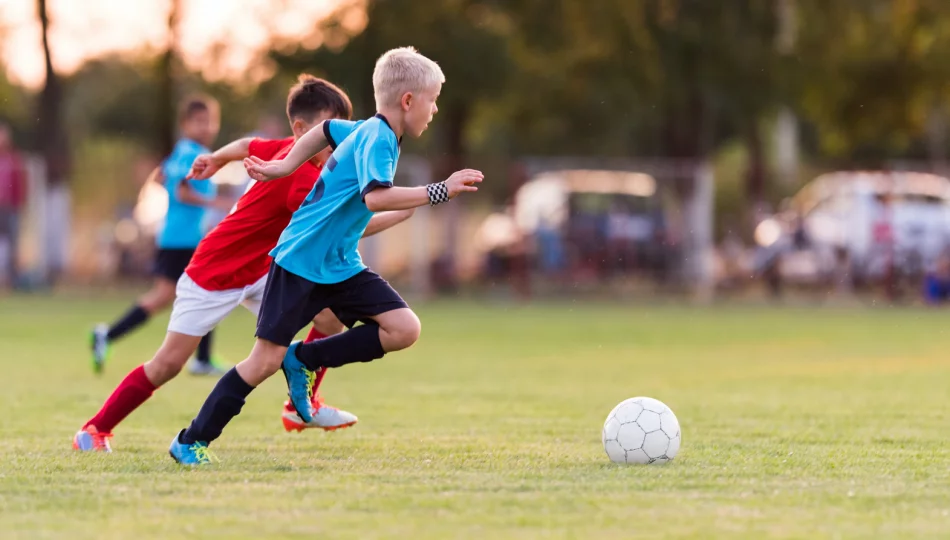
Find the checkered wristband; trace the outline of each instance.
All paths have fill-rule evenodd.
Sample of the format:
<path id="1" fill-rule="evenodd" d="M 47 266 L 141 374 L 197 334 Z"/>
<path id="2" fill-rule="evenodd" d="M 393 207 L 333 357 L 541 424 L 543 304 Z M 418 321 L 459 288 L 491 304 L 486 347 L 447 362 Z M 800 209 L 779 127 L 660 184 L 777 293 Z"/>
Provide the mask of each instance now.
<path id="1" fill-rule="evenodd" d="M 429 184 L 426 186 L 430 204 L 432 206 L 448 202 L 449 198 L 448 189 L 445 181 Z"/>

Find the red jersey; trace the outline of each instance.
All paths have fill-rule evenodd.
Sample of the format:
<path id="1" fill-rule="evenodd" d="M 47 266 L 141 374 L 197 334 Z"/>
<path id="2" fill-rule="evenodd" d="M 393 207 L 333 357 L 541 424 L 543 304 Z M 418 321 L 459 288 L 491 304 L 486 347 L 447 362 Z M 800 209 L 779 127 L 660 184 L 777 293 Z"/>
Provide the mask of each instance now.
<path id="1" fill-rule="evenodd" d="M 200 242 L 185 272 L 196 284 L 207 290 L 224 290 L 242 288 L 253 284 L 268 273 L 271 262 L 269 255 L 292 216 L 312 189 L 319 177 L 321 168 L 307 162 L 287 177 L 265 182 L 257 182 L 238 201 L 235 209 Z M 293 146 L 294 138 L 281 140 L 268 140 L 254 139 L 249 145 L 249 154 L 267 161 L 284 157 Z"/>

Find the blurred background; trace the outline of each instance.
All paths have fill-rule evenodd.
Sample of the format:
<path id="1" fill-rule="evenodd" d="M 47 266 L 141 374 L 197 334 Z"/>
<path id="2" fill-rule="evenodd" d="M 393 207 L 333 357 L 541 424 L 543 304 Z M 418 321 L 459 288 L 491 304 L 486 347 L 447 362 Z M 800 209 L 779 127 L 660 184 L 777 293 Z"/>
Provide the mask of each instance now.
<path id="1" fill-rule="evenodd" d="M 148 280 L 154 241 L 168 202 L 163 188 L 145 180 L 176 140 L 175 105 L 186 94 L 201 90 L 221 101 L 223 126 L 215 147 L 249 134 L 278 138 L 290 134 L 283 110 L 286 91 L 301 71 L 328 78 L 351 94 L 358 118 L 374 113 L 371 74 L 376 57 L 391 47 L 412 45 L 441 64 L 447 78 L 435 123 L 422 139 L 406 143 L 398 171 L 402 185 L 425 184 L 464 166 L 482 169 L 488 178 L 480 194 L 435 210 L 423 209 L 408 223 L 364 243 L 362 251 L 371 266 L 416 296 L 482 294 L 519 298 L 576 295 L 603 297 L 679 295 L 703 299 L 745 295 L 886 298 L 890 301 L 939 303 L 950 295 L 950 166 L 950 3 L 940 0 L 870 0 L 859 2 L 812 0 L 430 0 L 0 0 L 0 283 L 23 290 L 89 285 L 116 286 Z M 220 190 L 239 196 L 248 181 L 239 166 L 217 175 Z"/>

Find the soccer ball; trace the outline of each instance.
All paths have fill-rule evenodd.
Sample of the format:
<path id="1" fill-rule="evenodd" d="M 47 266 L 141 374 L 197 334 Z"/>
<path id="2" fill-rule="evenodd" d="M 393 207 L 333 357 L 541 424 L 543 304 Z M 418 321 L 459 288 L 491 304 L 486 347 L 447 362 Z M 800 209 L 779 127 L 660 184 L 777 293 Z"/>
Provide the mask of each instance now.
<path id="1" fill-rule="evenodd" d="M 679 423 L 672 410 L 663 403 L 655 399 L 647 397 L 634 397 L 621 402 L 610 412 L 603 427 L 602 440 L 607 455 L 614 463 L 643 464 L 653 464 L 664 463 L 673 459 L 677 454 L 680 446 L 681 436 Z"/>

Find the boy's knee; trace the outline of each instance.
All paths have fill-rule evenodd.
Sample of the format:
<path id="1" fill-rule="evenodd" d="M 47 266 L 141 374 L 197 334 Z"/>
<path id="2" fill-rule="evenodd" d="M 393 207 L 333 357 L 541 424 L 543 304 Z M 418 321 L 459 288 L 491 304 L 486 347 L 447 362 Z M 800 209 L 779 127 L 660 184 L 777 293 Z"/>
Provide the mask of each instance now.
<path id="1" fill-rule="evenodd" d="M 268 377 L 277 372 L 280 368 L 283 360 L 284 354 L 278 350 L 269 350 L 264 354 L 260 355 L 255 363 L 261 374 Z"/>
<path id="2" fill-rule="evenodd" d="M 146 375 L 153 384 L 160 386 L 178 375 L 195 349 L 200 338 L 170 332 L 153 358 L 145 364 Z"/>
<path id="3" fill-rule="evenodd" d="M 152 384 L 159 387 L 174 378 L 181 372 L 184 363 L 178 361 L 167 356 L 158 355 L 145 364 L 146 374 Z"/>
<path id="4" fill-rule="evenodd" d="M 286 348 L 266 340 L 258 339 L 249 357 L 238 365 L 238 372 L 245 381 L 252 386 L 256 386 L 277 372 L 280 368 Z"/>
<path id="5" fill-rule="evenodd" d="M 408 348 L 418 341 L 421 334 L 421 322 L 417 316 L 412 312 L 407 310 L 391 327 L 386 330 L 391 334 L 390 348 L 393 350 L 400 350 Z"/>

